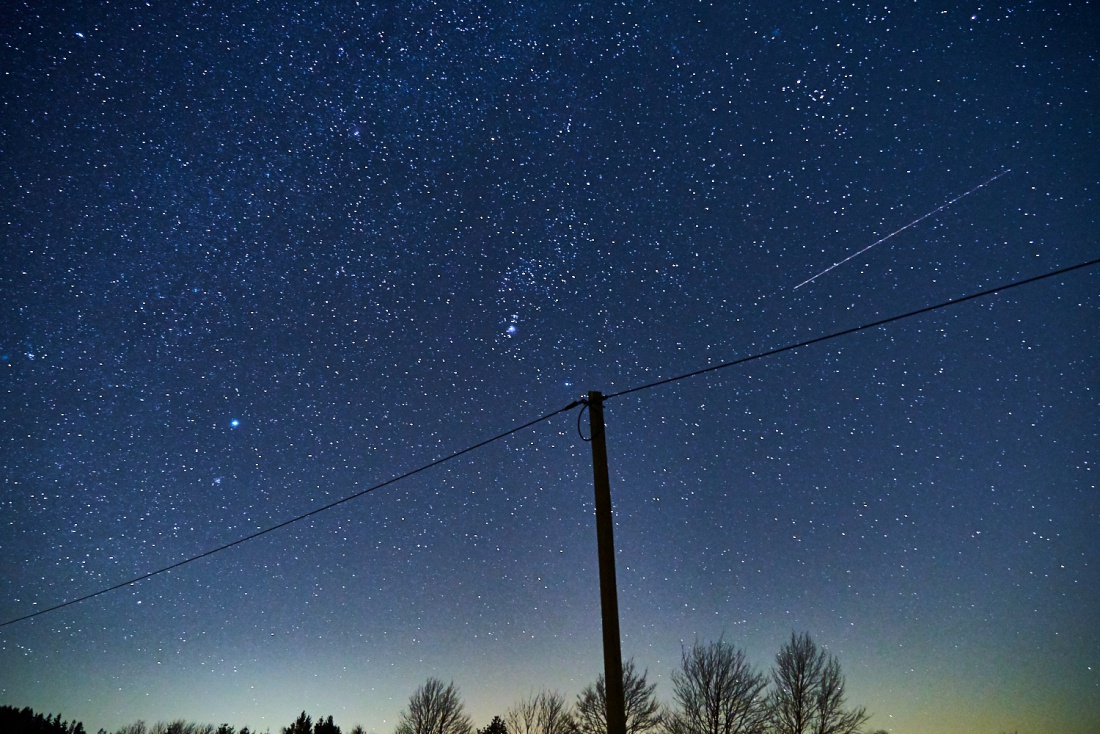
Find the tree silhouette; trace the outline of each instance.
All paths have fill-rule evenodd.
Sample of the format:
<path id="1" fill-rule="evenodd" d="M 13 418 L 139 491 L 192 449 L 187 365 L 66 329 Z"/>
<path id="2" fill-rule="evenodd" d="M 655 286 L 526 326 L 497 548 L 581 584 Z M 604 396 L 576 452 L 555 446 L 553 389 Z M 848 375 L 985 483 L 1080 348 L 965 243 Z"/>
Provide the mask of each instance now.
<path id="1" fill-rule="evenodd" d="M 320 718 L 314 723 L 313 734 L 341 734 L 341 729 L 333 723 L 333 718 L 330 714 L 325 721 Z"/>
<path id="2" fill-rule="evenodd" d="M 508 734 L 508 728 L 500 716 L 494 716 L 490 724 L 483 728 L 477 730 L 477 734 Z"/>
<path id="3" fill-rule="evenodd" d="M 290 726 L 282 728 L 282 734 L 312 734 L 312 718 L 302 711 L 298 718 Z"/>
<path id="4" fill-rule="evenodd" d="M 40 713 L 36 713 L 29 706 L 21 709 L 6 705 L 0 707 L 0 732 L 7 734 L 84 734 L 84 728 L 82 723 L 77 721 L 67 722 L 62 720 L 60 714 L 44 716 Z"/>
<path id="5" fill-rule="evenodd" d="M 573 734 L 576 726 L 572 713 L 563 696 L 556 691 L 544 691 L 536 695 L 530 696 L 520 701 L 506 712 L 505 721 L 509 734 Z"/>
<path id="6" fill-rule="evenodd" d="M 115 734 L 147 734 L 148 730 L 144 720 L 139 720 L 124 726 L 116 731 Z"/>
<path id="7" fill-rule="evenodd" d="M 669 734 L 761 734 L 766 729 L 767 711 L 762 693 L 766 685 L 766 676 L 754 670 L 746 660 L 744 652 L 721 640 L 705 646 L 697 642 L 688 650 L 683 650 L 680 669 L 672 674 L 675 704 L 666 721 L 666 728 Z"/>
<path id="8" fill-rule="evenodd" d="M 453 682 L 446 685 L 434 678 L 429 678 L 425 684 L 417 689 L 411 697 L 407 709 L 401 711 L 395 734 L 472 734 L 473 730 L 469 717 L 465 713 L 459 693 Z"/>
<path id="9" fill-rule="evenodd" d="M 626 728 L 627 734 L 641 734 L 654 728 L 662 723 L 661 708 L 655 697 L 656 684 L 647 684 L 647 672 L 637 673 L 632 658 L 622 665 Z M 577 697 L 576 710 L 576 725 L 580 734 L 607 734 L 606 711 L 606 683 L 604 675 L 599 675 L 595 685 L 588 684 Z"/>
<path id="10" fill-rule="evenodd" d="M 158 722 L 149 727 L 142 719 L 115 730 L 114 734 L 254 734 L 247 726 L 243 727 L 238 731 L 231 725 L 224 723 L 220 725 L 206 724 L 179 719 L 168 722 Z M 69 734 L 84 734 L 82 727 L 79 732 L 70 730 Z M 97 734 L 108 734 L 102 727 Z M 0 732 L 7 732 L 0 724 Z M 282 728 L 283 733 L 289 728 Z"/>
<path id="11" fill-rule="evenodd" d="M 217 728 L 210 724 L 202 724 L 195 722 L 189 722 L 182 719 L 178 719 L 168 722 L 157 722 L 150 730 L 150 734 L 215 734 Z"/>
<path id="12" fill-rule="evenodd" d="M 806 632 L 795 636 L 793 632 L 791 638 L 780 650 L 771 676 L 773 685 L 769 698 L 769 715 L 771 727 L 776 734 L 857 734 L 869 717 L 863 707 L 851 710 L 845 710 L 845 683 L 838 660 L 818 647 Z"/>

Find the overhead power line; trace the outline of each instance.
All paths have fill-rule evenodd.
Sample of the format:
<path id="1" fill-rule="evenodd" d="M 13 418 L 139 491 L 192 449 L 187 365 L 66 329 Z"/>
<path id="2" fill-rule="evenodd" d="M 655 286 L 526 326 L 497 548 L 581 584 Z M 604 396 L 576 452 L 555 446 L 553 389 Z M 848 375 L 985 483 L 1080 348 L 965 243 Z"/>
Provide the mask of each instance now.
<path id="1" fill-rule="evenodd" d="M 1008 290 L 1013 288 L 1100 264 L 1100 259 L 1093 260 L 971 294 L 912 311 L 871 322 L 865 324 L 752 355 L 641 385 L 604 396 L 605 400 L 623 396 L 653 388 L 782 353 L 868 329 L 874 328 Z"/>
<path id="2" fill-rule="evenodd" d="M 298 522 L 439 465 L 471 452 L 568 411 L 581 404 L 581 401 L 574 401 L 566 406 L 463 449 L 345 497 L 231 542 L 164 567 L 99 590 L 14 619 L 0 623 L 0 627 L 4 627 L 73 605 L 134 584 L 202 559 Z"/>
<path id="3" fill-rule="evenodd" d="M 1 628 L 74 605 L 140 582 L 210 556 L 316 515 L 476 450 L 587 403 L 582 399 L 458 451 L 355 493 L 231 542 L 164 567 L 82 596 L 0 623 Z M 1100 258 L 1014 282 L 905 313 L 734 360 L 645 384 L 603 396 L 604 400 L 620 397 L 797 349 L 875 327 L 881 326 L 1001 292 L 1017 287 L 1100 264 Z"/>

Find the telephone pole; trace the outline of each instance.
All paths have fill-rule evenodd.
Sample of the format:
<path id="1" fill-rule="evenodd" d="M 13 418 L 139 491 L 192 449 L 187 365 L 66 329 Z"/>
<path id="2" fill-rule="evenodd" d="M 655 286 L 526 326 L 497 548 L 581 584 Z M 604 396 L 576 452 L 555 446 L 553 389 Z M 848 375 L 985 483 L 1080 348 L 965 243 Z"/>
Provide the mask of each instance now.
<path id="1" fill-rule="evenodd" d="M 603 639 L 607 734 L 626 734 L 621 652 L 614 551 L 613 526 L 603 411 L 603 394 L 598 391 L 589 391 L 587 403 L 589 414 L 593 465 Z"/>

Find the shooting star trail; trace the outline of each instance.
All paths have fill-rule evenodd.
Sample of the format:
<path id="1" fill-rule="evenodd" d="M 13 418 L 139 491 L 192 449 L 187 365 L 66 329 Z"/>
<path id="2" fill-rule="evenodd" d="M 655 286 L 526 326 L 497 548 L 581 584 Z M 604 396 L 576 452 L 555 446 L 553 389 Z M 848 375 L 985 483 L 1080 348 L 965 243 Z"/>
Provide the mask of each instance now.
<path id="1" fill-rule="evenodd" d="M 837 262 L 795 286 L 792 290 L 796 290 L 804 286 L 841 265 L 864 253 L 900 233 L 916 225 L 926 219 L 936 214 L 993 182 L 1011 171 L 1013 169 L 1005 169 L 973 188 L 955 197 L 929 212 L 847 257 Z"/>

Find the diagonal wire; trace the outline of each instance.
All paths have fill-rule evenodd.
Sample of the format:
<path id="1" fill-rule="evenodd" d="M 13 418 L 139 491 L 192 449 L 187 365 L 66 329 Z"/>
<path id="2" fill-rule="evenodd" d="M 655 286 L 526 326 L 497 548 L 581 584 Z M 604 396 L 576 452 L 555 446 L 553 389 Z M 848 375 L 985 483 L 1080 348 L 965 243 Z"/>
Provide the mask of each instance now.
<path id="1" fill-rule="evenodd" d="M 143 581 L 244 543 L 326 511 L 345 503 L 481 448 L 581 405 L 581 401 L 574 401 L 568 405 L 480 442 L 350 495 L 236 540 L 164 567 L 82 596 L 0 623 L 0 627 L 5 627 L 73 605 Z"/>
<path id="2" fill-rule="evenodd" d="M 630 388 L 604 396 L 605 400 L 646 390 L 767 357 L 775 355 L 864 330 L 873 328 L 1005 291 L 1013 288 L 1100 264 L 1099 258 L 1036 276 L 1013 282 L 908 312 L 788 345 L 756 354 Z"/>
<path id="3" fill-rule="evenodd" d="M 497 435 L 363 490 L 257 532 L 170 565 L 99 590 L 17 618 L 0 623 L 1 628 L 73 605 L 134 584 L 228 549 L 313 516 L 471 452 L 586 403 L 582 400 L 576 400 L 563 407 Z M 919 309 L 745 357 L 605 395 L 604 399 L 620 397 L 789 351 L 860 331 L 884 325 L 1021 286 L 1100 264 L 1100 258 L 1013 282 Z"/>

